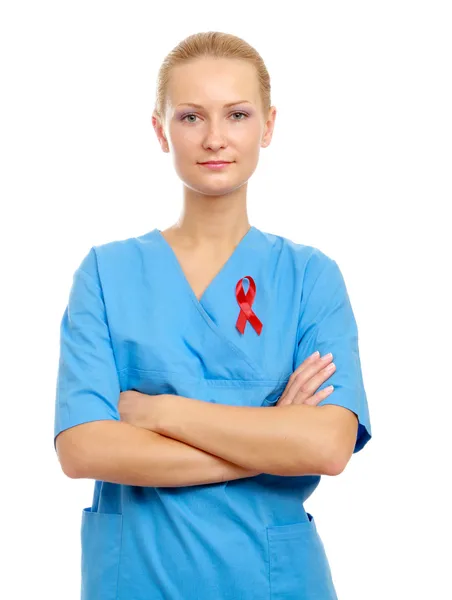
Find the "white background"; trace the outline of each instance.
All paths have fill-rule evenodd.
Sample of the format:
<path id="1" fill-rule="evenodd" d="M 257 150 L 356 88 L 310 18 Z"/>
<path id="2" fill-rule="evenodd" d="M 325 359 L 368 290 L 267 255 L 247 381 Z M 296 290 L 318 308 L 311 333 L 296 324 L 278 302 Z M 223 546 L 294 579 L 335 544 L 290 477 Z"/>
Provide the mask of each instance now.
<path id="1" fill-rule="evenodd" d="M 2 570 L 0 596 L 10 600 L 37 597 L 70 600 L 79 599 L 81 510 L 91 504 L 94 481 L 67 479 L 53 450 L 53 421 L 60 324 L 75 269 L 92 245 L 143 234 L 154 228 L 164 229 L 176 221 L 181 210 L 182 184 L 173 170 L 170 154 L 162 153 L 151 123 L 157 71 L 165 55 L 184 37 L 199 31 L 220 30 L 240 36 L 256 48 L 265 59 L 272 83 L 272 103 L 278 111 L 272 144 L 264 150 L 248 188 L 249 221 L 259 229 L 317 247 L 336 260 L 344 275 L 358 324 L 361 360 L 374 437 L 339 477 L 325 477 L 304 507 L 314 515 L 328 556 L 340 600 L 451 598 L 450 438 L 451 254 L 451 173 L 452 157 L 451 28 L 450 3 L 433 1 L 323 2 L 158 3 L 89 1 L 70 2 L 3 2 L 0 14 L 0 149 L 2 293 L 1 297 L 2 381 Z"/>

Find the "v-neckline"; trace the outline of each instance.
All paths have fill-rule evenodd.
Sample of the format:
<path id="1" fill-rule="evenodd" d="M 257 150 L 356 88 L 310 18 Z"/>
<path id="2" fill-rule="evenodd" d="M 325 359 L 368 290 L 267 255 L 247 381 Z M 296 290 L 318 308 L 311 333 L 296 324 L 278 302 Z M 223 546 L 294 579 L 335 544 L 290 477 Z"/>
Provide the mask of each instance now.
<path id="1" fill-rule="evenodd" d="M 250 238 L 252 233 L 255 231 L 255 227 L 251 225 L 248 230 L 235 247 L 226 261 L 210 281 L 199 299 L 196 295 L 184 272 L 177 256 L 172 247 L 163 235 L 161 231 L 157 228 L 154 229 L 156 236 L 163 244 L 163 245 L 168 251 L 179 272 L 184 283 L 196 304 L 201 305 L 204 298 L 217 280 L 231 263 L 234 257 Z"/>

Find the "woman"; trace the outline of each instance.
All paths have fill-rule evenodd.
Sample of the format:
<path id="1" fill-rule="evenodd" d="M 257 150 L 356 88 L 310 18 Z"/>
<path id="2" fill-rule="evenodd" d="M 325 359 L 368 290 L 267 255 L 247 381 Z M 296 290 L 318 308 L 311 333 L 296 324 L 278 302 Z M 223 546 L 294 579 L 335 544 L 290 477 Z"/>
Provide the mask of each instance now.
<path id="1" fill-rule="evenodd" d="M 336 597 L 329 564 L 313 518 L 302 506 L 324 476 L 342 472 L 353 453 L 359 451 L 371 437 L 368 407 L 361 374 L 356 323 L 338 263 L 316 248 L 261 231 L 247 222 L 247 182 L 257 166 L 260 148 L 270 145 L 276 112 L 270 105 L 270 80 L 261 56 L 242 39 L 213 31 L 189 36 L 170 53 L 160 69 L 153 123 L 162 151 L 171 153 L 178 176 L 183 182 L 183 212 L 177 224 L 162 232 L 156 228 L 140 236 L 92 247 L 76 270 L 67 307 L 62 320 L 55 421 L 55 446 L 64 472 L 70 477 L 95 479 L 93 504 L 82 512 L 82 600 L 259 600 L 332 599 Z M 227 161 L 224 165 L 208 166 L 207 161 Z"/>

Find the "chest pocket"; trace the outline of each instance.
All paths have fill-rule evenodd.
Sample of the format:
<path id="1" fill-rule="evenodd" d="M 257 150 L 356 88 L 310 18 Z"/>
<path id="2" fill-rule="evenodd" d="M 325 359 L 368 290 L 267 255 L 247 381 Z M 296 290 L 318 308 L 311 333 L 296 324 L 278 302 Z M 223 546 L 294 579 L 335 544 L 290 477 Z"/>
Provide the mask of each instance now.
<path id="1" fill-rule="evenodd" d="M 148 370 L 133 368 L 127 368 L 120 372 L 121 391 L 134 390 L 149 395 L 172 394 L 202 400 L 207 402 L 239 406 L 274 406 L 287 385 L 288 379 L 282 380 L 246 380 L 197 378 L 175 372 Z"/>

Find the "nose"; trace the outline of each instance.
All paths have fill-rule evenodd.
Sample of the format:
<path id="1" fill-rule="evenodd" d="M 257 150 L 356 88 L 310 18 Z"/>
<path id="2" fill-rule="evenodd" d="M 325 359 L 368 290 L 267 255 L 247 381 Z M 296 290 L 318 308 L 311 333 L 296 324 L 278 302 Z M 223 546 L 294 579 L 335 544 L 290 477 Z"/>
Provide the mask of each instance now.
<path id="1" fill-rule="evenodd" d="M 212 120 L 208 126 L 207 129 L 204 140 L 204 147 L 209 148 L 216 150 L 227 145 L 226 138 L 224 130 L 224 126 L 217 121 Z"/>

